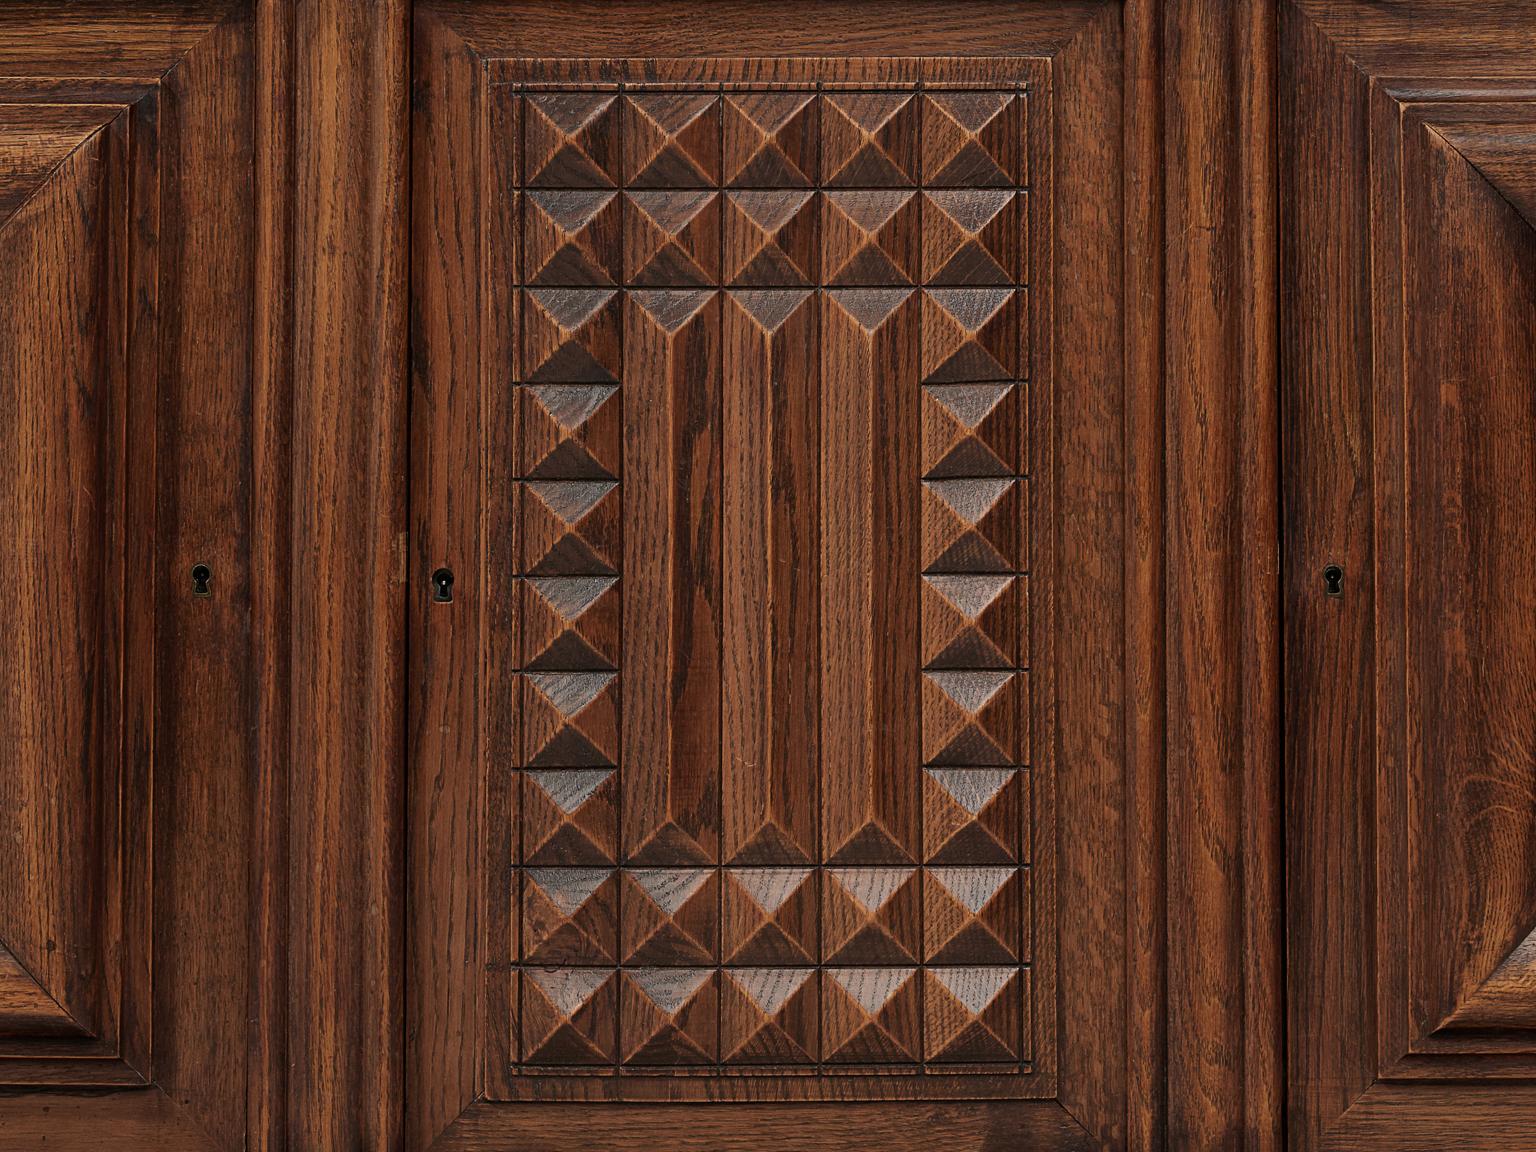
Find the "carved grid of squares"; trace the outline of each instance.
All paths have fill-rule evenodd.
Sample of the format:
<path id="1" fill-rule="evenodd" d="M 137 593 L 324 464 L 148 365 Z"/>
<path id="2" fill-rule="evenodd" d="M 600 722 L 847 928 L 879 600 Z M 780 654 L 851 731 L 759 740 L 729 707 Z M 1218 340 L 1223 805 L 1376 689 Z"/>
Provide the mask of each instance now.
<path id="1" fill-rule="evenodd" d="M 1027 252 L 1026 99 L 1021 89 L 764 90 L 727 86 L 704 89 L 529 89 L 522 100 L 519 414 L 523 610 L 521 816 L 517 899 L 519 1055 L 528 1067 L 597 1073 L 694 1065 L 738 1071 L 832 1071 L 862 1064 L 909 1066 L 908 1071 L 1028 1065 L 1029 939 Z M 766 328 L 811 292 L 850 298 L 867 289 L 919 296 L 922 406 L 922 867 L 637 867 L 620 842 L 620 511 L 624 293 L 639 293 L 646 311 L 698 308 L 697 299 L 727 290 Z"/>

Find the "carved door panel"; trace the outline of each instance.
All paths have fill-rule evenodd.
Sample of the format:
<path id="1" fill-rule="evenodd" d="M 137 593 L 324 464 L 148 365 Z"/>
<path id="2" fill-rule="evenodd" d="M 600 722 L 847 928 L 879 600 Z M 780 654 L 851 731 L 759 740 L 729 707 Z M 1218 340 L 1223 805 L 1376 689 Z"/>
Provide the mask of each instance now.
<path id="1" fill-rule="evenodd" d="M 528 1140 L 569 1148 L 625 1130 L 643 1147 L 681 1123 L 770 1142 L 824 1124 L 890 1147 L 925 1147 L 933 1136 L 911 1120 L 946 1101 L 953 1146 L 978 1146 L 1015 1127 L 1056 1148 L 1120 1125 L 1123 955 L 1122 695 L 1112 671 L 1122 664 L 1121 507 L 1099 498 L 1122 483 L 1118 15 L 1111 6 L 940 5 L 605 9 L 606 28 L 581 24 L 576 5 L 419 6 L 416 20 L 413 202 L 412 617 L 407 1123 L 418 1146 Z M 689 1110 L 654 1106 L 708 1100 L 774 1107 Z M 861 13 L 890 25 L 859 28 L 860 56 L 843 54 Z"/>
<path id="2" fill-rule="evenodd" d="M 1282 189 L 1289 484 L 1290 867 L 1291 1105 L 1298 1148 L 1509 1148 L 1536 1142 L 1536 961 L 1531 934 L 1536 928 L 1536 845 L 1532 593 L 1536 583 L 1536 445 L 1531 400 L 1536 381 L 1536 111 L 1530 11 L 1445 4 L 1414 12 L 1349 3 L 1288 6 L 1282 27 L 1285 148 Z M 1330 563 L 1343 569 L 1342 596 L 1329 596 L 1321 572 Z"/>
<path id="3" fill-rule="evenodd" d="M 251 345 L 251 45 L 249 13 L 151 5 L 111 4 L 0 11 L 0 526 L 6 593 L 0 597 L 0 1076 L 6 1095 L 0 1138 L 5 1147 L 231 1147 L 245 1130 L 251 799 L 246 721 L 248 640 L 246 497 Z M 207 565 L 214 595 L 195 595 L 194 566 Z"/>

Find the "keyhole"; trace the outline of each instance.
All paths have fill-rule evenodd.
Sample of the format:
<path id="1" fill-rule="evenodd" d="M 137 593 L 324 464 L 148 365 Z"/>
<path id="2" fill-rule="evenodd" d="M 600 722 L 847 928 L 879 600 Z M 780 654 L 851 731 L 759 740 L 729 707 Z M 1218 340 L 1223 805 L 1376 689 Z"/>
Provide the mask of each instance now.
<path id="1" fill-rule="evenodd" d="M 206 564 L 200 563 L 193 566 L 191 571 L 194 595 L 206 597 L 211 595 L 211 568 Z"/>
<path id="2" fill-rule="evenodd" d="M 1324 568 L 1323 573 L 1326 594 L 1331 597 L 1343 597 L 1343 587 L 1344 571 L 1342 567 L 1336 564 L 1330 564 Z"/>
<path id="3" fill-rule="evenodd" d="M 447 603 L 452 602 L 452 587 L 455 579 L 452 571 L 446 568 L 440 568 L 432 574 L 433 594 L 433 600 L 437 603 Z"/>

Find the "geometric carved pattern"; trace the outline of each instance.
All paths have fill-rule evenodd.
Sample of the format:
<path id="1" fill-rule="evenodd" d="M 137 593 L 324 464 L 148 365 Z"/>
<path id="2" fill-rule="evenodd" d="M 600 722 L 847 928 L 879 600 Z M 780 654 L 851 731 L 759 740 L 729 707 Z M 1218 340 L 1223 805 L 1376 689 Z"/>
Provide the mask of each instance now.
<path id="1" fill-rule="evenodd" d="M 1029 915 L 1027 218 L 1023 97 L 1016 91 L 754 90 L 728 85 L 710 90 L 530 91 L 523 95 L 517 385 L 520 615 L 517 1060 L 527 1068 L 639 1073 L 694 1066 L 751 1071 L 940 1065 L 1016 1070 L 1028 1060 Z M 791 730 L 701 728 L 705 760 L 688 743 L 721 682 L 689 695 L 698 653 L 692 615 L 640 589 L 654 558 L 692 565 L 696 508 L 718 508 L 717 459 L 696 454 L 726 405 L 745 403 L 759 373 L 766 386 L 739 425 L 777 441 L 784 407 L 815 403 L 832 356 L 868 356 L 869 414 L 878 419 L 897 388 L 910 388 L 911 463 L 879 481 L 910 493 L 921 667 L 910 757 L 899 783 L 867 773 L 855 796 L 829 795 L 836 752 L 802 741 L 816 705 Z M 748 681 L 792 700 L 816 668 L 762 666 Z M 625 715 L 662 687 L 693 703 L 649 721 Z M 772 764 L 744 752 L 727 787 L 722 760 L 745 730 Z M 765 654 L 792 650 L 792 634 L 756 632 Z M 777 549 L 792 525 L 769 520 L 763 537 Z"/>

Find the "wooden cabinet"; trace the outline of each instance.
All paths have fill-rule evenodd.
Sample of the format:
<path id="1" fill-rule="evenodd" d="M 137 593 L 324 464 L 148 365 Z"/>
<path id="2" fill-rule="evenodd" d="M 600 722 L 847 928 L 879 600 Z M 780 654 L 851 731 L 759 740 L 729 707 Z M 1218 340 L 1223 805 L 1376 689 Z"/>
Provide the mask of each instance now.
<path id="1" fill-rule="evenodd" d="M 0 573 L 0 1149 L 991 1149 L 1536 1148 L 1535 884 L 1533 352 L 1536 348 L 1536 6 L 1526 3 L 1155 0 L 417 0 L 97 3 L 0 7 Z"/>

